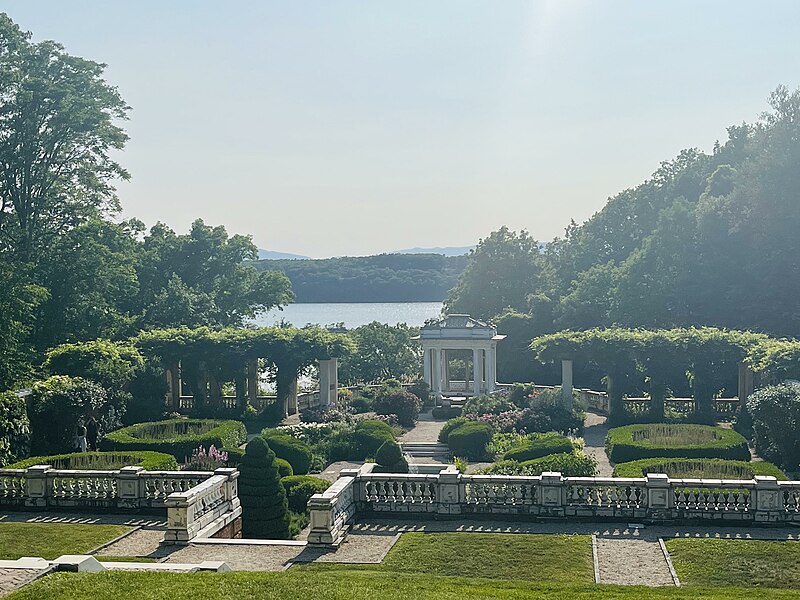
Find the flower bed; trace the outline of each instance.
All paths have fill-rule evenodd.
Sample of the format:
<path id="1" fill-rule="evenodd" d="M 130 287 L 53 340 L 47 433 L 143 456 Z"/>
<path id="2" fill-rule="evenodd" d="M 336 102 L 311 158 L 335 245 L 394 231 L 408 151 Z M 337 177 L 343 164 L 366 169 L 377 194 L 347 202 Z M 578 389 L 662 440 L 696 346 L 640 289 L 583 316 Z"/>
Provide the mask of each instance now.
<path id="1" fill-rule="evenodd" d="M 609 431 L 606 440 L 606 452 L 613 463 L 622 463 L 647 458 L 715 458 L 750 461 L 750 454 L 746 440 L 741 434 L 729 429 L 700 425 L 676 424 L 644 424 L 614 428 Z"/>
<path id="2" fill-rule="evenodd" d="M 479 474 L 536 476 L 548 471 L 559 472 L 568 477 L 585 477 L 594 476 L 597 471 L 597 464 L 595 459 L 581 451 L 576 451 L 569 453 L 552 454 L 535 459 L 520 462 L 512 460 L 502 460 L 478 471 Z"/>
<path id="3" fill-rule="evenodd" d="M 101 442 L 101 449 L 107 451 L 151 450 L 170 454 L 180 461 L 185 461 L 199 445 L 207 448 L 213 445 L 219 448 L 236 448 L 246 440 L 246 430 L 244 424 L 238 421 L 227 420 L 171 419 L 173 420 L 140 423 L 111 432 L 105 435 Z"/>
<path id="4" fill-rule="evenodd" d="M 756 475 L 772 476 L 780 480 L 787 480 L 785 473 L 772 463 L 759 461 L 752 462 L 717 459 L 674 459 L 652 458 L 617 464 L 612 475 L 619 477 L 642 477 L 649 473 L 662 473 L 677 479 L 731 479 L 744 480 L 751 479 Z"/>
<path id="5" fill-rule="evenodd" d="M 3 468 L 16 469 L 23 469 L 37 465 L 51 465 L 54 469 L 77 470 L 116 470 L 126 466 L 137 466 L 147 470 L 177 470 L 178 466 L 175 457 L 169 454 L 151 451 L 127 451 L 125 452 L 80 452 L 57 455 L 32 457 L 9 465 Z"/>

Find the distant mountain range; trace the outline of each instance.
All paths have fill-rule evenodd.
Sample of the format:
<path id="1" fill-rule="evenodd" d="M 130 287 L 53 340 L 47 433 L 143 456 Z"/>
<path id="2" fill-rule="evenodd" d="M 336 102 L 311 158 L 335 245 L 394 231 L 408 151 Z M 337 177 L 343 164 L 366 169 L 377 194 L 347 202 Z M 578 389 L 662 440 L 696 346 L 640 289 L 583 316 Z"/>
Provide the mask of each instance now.
<path id="1" fill-rule="evenodd" d="M 385 254 L 439 254 L 449 257 L 460 256 L 468 254 L 476 246 L 464 246 L 462 247 L 433 247 L 427 248 L 417 247 L 391 251 Z M 258 249 L 258 260 L 310 260 L 308 256 L 262 249 Z"/>

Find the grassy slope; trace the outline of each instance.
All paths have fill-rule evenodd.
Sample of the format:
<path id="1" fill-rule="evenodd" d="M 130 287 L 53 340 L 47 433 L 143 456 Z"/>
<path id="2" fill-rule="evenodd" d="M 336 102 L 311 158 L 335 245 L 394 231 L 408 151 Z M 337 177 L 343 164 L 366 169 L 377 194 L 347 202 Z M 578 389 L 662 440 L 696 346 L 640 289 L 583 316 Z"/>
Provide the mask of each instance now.
<path id="1" fill-rule="evenodd" d="M 443 576 L 466 576 L 483 578 L 510 579 L 571 584 L 589 583 L 593 582 L 593 568 L 590 536 L 462 533 L 408 533 L 403 535 L 381 564 L 361 568 L 402 573 L 424 573 Z M 302 570 L 341 570 L 341 565 L 318 563 L 297 567 Z"/>
<path id="2" fill-rule="evenodd" d="M 800 588 L 800 544 L 794 541 L 724 540 L 706 539 L 672 539 L 665 542 L 680 580 L 684 585 L 713 586 L 752 586 L 782 588 L 795 588 L 795 594 L 800 595 L 796 588 Z"/>
<path id="3" fill-rule="evenodd" d="M 0 527 L 0 559 L 14 560 L 23 556 L 41 557 L 47 559 L 53 559 L 65 554 L 82 554 L 90 551 L 102 544 L 130 530 L 128 526 L 116 525 L 69 524 L 61 523 L 15 523 L 1 522 Z"/>
<path id="4" fill-rule="evenodd" d="M 311 573 L 301 570 L 278 573 L 177 574 L 161 573 L 108 572 L 97 574 L 55 574 L 38 581 L 9 596 L 9 600 L 38 600 L 42 598 L 62 600 L 118 600 L 122 598 L 135 598 L 139 600 L 211 600 L 255 598 L 264 599 L 321 600 L 333 599 L 352 600 L 419 600 L 429 598 L 439 600 L 476 600 L 482 598 L 576 600 L 650 600 L 654 599 L 753 600 L 753 590 L 735 589 L 714 589 L 648 588 L 587 585 L 576 586 L 532 583 L 519 581 L 434 576 L 430 575 L 341 569 Z M 759 590 L 759 598 L 789 599 L 797 596 L 796 590 Z"/>

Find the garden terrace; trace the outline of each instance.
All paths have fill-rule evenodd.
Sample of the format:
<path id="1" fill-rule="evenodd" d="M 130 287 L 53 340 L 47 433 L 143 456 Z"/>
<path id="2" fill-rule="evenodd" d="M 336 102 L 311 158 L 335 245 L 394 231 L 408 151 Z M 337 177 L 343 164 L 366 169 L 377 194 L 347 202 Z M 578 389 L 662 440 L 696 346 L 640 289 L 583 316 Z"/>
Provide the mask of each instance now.
<path id="1" fill-rule="evenodd" d="M 177 470 L 178 466 L 175 457 L 165 453 L 149 451 L 131 451 L 129 452 L 80 452 L 58 455 L 32 457 L 6 466 L 7 469 L 24 469 L 37 465 L 48 465 L 59 470 L 114 470 L 129 466 L 141 467 L 146 470 Z"/>
<path id="2" fill-rule="evenodd" d="M 297 378 L 304 370 L 317 363 L 320 367 L 320 403 L 327 406 L 338 390 L 337 359 L 347 355 L 353 351 L 353 343 L 347 336 L 316 327 L 299 329 L 270 327 L 253 329 L 230 328 L 215 330 L 203 327 L 195 329 L 181 328 L 146 331 L 133 340 L 145 355 L 159 358 L 166 368 L 167 403 L 171 410 L 179 412 L 189 409 L 196 414 L 231 411 L 241 413 L 247 404 L 262 410 L 270 403 L 270 398 L 258 396 L 259 369 L 262 365 L 274 369 L 277 389 L 277 411 L 279 417 L 297 412 Z M 235 398 L 223 398 L 222 389 L 224 383 L 232 383 L 236 391 Z M 192 392 L 191 397 L 183 396 L 184 386 Z"/>

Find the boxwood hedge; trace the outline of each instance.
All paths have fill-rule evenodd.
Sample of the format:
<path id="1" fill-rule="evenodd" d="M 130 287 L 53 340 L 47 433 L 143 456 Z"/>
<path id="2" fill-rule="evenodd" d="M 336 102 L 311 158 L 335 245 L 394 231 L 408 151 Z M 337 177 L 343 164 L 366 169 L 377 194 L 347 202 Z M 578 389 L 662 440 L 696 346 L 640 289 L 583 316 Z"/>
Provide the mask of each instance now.
<path id="1" fill-rule="evenodd" d="M 261 436 L 267 443 L 269 447 L 279 459 L 284 459 L 290 464 L 293 470 L 293 474 L 304 475 L 308 473 L 313 458 L 311 448 L 303 442 L 286 434 L 271 430 L 263 430 Z"/>
<path id="2" fill-rule="evenodd" d="M 724 428 L 690 424 L 639 424 L 610 429 L 606 439 L 606 451 L 612 463 L 622 463 L 647 458 L 715 458 L 750 461 L 750 453 L 745 438 L 740 434 L 732 430 Z"/>
<path id="3" fill-rule="evenodd" d="M 137 466 L 149 470 L 178 470 L 178 465 L 175 457 L 165 453 L 149 451 L 125 451 L 123 452 L 78 452 L 65 454 L 45 456 L 35 456 L 9 465 L 4 468 L 23 469 L 36 465 L 50 465 L 56 469 L 99 470 L 115 470 L 125 466 Z"/>
<path id="4" fill-rule="evenodd" d="M 286 491 L 289 509 L 295 512 L 301 513 L 306 511 L 308 502 L 311 496 L 315 494 L 324 492 L 331 484 L 329 481 L 316 477 L 305 475 L 293 475 L 295 476 L 283 477 L 281 481 Z"/>
<path id="5" fill-rule="evenodd" d="M 463 457 L 473 460 L 479 460 L 486 457 L 486 448 L 492 436 L 492 427 L 485 423 L 474 421 L 469 421 L 459 425 L 449 433 L 448 440 L 448 445 L 451 452 L 454 456 Z"/>
<path id="6" fill-rule="evenodd" d="M 108 433 L 103 438 L 100 445 L 102 451 L 117 451 L 148 450 L 170 454 L 180 462 L 191 456 L 192 452 L 200 446 L 207 448 L 213 445 L 219 448 L 237 447 L 246 441 L 246 430 L 244 424 L 238 421 L 228 420 L 193 419 L 173 419 L 171 420 L 140 423 Z"/>
<path id="7" fill-rule="evenodd" d="M 542 434 L 535 434 L 526 438 L 525 440 L 514 446 L 503 455 L 503 460 L 513 460 L 522 462 L 535 459 L 552 454 L 571 453 L 573 449 L 573 445 L 569 438 L 554 432 Z"/>
<path id="8" fill-rule="evenodd" d="M 787 475 L 772 463 L 761 461 L 752 462 L 720 459 L 653 458 L 621 463 L 615 466 L 613 475 L 617 477 L 636 478 L 643 477 L 648 473 L 664 473 L 673 478 L 744 479 L 750 479 L 757 475 L 770 476 L 780 480 L 787 480 Z"/>

